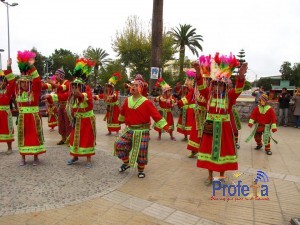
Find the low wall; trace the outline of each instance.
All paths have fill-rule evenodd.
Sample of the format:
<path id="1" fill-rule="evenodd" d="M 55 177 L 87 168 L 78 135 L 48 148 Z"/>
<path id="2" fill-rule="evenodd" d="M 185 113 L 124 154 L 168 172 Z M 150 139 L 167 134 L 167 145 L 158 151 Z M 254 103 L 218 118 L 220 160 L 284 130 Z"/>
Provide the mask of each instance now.
<path id="1" fill-rule="evenodd" d="M 240 117 L 243 122 L 247 122 L 248 121 L 253 108 L 254 108 L 254 101 L 244 101 L 241 99 L 242 100 L 238 100 L 236 106 L 239 112 Z M 106 111 L 106 106 L 104 102 L 105 101 L 97 100 L 99 101 L 94 101 L 94 112 L 97 113 L 104 114 Z M 274 108 L 275 112 L 278 119 L 279 111 L 279 103 L 277 102 L 270 102 L 270 105 Z M 290 125 L 294 124 L 295 119 L 294 118 L 292 114 L 291 108 L 290 106 L 289 115 L 289 123 Z M 180 113 L 180 111 L 177 106 L 175 106 L 172 111 L 174 117 L 178 117 Z M 120 105 L 122 105 L 126 97 L 124 96 L 119 96 Z M 153 97 L 149 97 L 150 100 L 153 101 Z M 157 106 L 157 103 L 154 104 Z"/>

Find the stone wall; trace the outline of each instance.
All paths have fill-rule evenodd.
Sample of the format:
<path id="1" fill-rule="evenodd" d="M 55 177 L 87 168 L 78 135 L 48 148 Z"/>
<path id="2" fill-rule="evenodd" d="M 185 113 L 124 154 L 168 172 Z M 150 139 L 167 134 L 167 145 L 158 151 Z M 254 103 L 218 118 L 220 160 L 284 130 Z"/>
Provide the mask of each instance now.
<path id="1" fill-rule="evenodd" d="M 254 100 L 253 102 L 247 101 L 240 101 L 242 100 L 238 101 L 237 102 L 236 106 L 239 112 L 240 117 L 243 122 L 247 122 L 248 121 L 253 108 L 254 108 Z M 94 101 L 94 112 L 104 114 L 106 111 L 106 106 L 104 102 L 102 101 Z M 279 103 L 277 102 L 272 102 L 269 104 L 273 107 L 278 119 L 279 111 Z M 295 120 L 293 116 L 291 111 L 291 107 L 290 106 L 289 115 L 289 125 L 293 125 Z M 180 113 L 180 110 L 176 107 L 174 107 L 172 111 L 174 117 L 178 117 Z M 122 105 L 126 97 L 124 96 L 119 96 L 120 105 Z M 150 100 L 153 101 L 153 97 L 149 97 Z"/>

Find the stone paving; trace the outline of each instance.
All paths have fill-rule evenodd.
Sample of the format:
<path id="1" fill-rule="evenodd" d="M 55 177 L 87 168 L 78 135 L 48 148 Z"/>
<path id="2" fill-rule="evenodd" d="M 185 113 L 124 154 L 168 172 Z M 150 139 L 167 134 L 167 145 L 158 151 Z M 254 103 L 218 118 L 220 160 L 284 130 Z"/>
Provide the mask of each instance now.
<path id="1" fill-rule="evenodd" d="M 72 166 L 66 166 L 65 162 L 69 158 L 67 146 L 59 147 L 55 145 L 58 138 L 57 132 L 49 132 L 44 122 L 44 129 L 46 144 L 48 152 L 41 157 L 41 164 L 37 167 L 32 167 L 30 160 L 28 165 L 23 168 L 18 166 L 19 156 L 17 152 L 9 156 L 4 154 L 6 148 L 5 144 L 0 144 L 0 224 L 197 224 L 289 224 L 290 217 L 300 217 L 300 130 L 289 127 L 282 127 L 274 136 L 279 142 L 278 146 L 272 143 L 273 156 L 268 156 L 262 151 L 254 151 L 255 141 L 247 144 L 241 141 L 241 148 L 239 152 L 239 168 L 240 178 L 244 184 L 251 184 L 258 169 L 263 170 L 269 177 L 269 201 L 211 200 L 212 187 L 203 184 L 207 176 L 207 171 L 196 167 L 196 159 L 187 159 L 186 142 L 180 141 L 181 136 L 176 134 L 177 142 L 172 142 L 165 134 L 160 142 L 156 140 L 157 134 L 151 130 L 150 155 L 150 161 L 146 169 L 146 178 L 142 179 L 137 178 L 137 169 L 131 169 L 123 174 L 117 172 L 120 162 L 112 156 L 113 136 L 108 137 L 104 136 L 106 132 L 105 124 L 102 120 L 103 115 L 97 115 L 97 147 L 96 155 L 93 159 L 93 169 L 84 169 L 84 161 Z M 250 131 L 244 123 L 240 139 L 245 140 Z M 231 171 L 226 173 L 228 185 L 236 179 Z"/>

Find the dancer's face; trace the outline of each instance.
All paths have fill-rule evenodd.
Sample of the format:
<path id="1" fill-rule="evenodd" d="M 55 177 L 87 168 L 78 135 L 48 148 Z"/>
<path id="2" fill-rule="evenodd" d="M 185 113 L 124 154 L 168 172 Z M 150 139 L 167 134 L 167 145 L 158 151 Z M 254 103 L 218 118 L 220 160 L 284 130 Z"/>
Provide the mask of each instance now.
<path id="1" fill-rule="evenodd" d="M 139 85 L 136 83 L 131 83 L 130 88 L 130 94 L 135 95 L 137 95 L 141 93 L 141 89 L 140 85 Z"/>
<path id="2" fill-rule="evenodd" d="M 261 106 L 265 106 L 266 104 L 266 102 L 262 100 L 260 100 L 260 104 Z"/>
<path id="3" fill-rule="evenodd" d="M 20 88 L 24 91 L 28 91 L 29 87 L 29 82 L 25 81 L 20 81 Z"/>
<path id="4" fill-rule="evenodd" d="M 168 89 L 165 93 L 165 95 L 168 99 L 170 97 L 172 92 L 171 93 L 171 88 L 169 91 Z"/>

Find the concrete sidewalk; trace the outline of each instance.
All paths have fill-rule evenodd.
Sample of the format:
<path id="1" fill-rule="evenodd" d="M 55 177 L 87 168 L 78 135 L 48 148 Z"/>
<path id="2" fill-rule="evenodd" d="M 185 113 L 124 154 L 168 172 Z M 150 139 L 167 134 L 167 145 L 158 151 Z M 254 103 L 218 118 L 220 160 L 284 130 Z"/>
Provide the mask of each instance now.
<path id="1" fill-rule="evenodd" d="M 272 143 L 273 156 L 266 155 L 263 150 L 257 151 L 252 149 L 256 146 L 254 141 L 247 144 L 243 142 L 250 133 L 250 129 L 244 124 L 240 135 L 239 164 L 239 179 L 245 184 L 251 185 L 253 180 L 256 176 L 257 170 L 263 170 L 268 176 L 269 200 L 238 200 L 234 199 L 220 200 L 211 200 L 212 186 L 207 186 L 203 183 L 207 177 L 207 171 L 196 167 L 196 158 L 192 159 L 187 158 L 186 142 L 181 141 L 182 136 L 175 132 L 176 141 L 170 141 L 168 135 L 164 134 L 161 141 L 156 141 L 157 133 L 152 129 L 151 133 L 149 165 L 145 168 L 146 176 L 143 180 L 138 178 L 136 169 L 132 168 L 124 174 L 113 174 L 119 181 L 108 188 L 93 192 L 69 202 L 56 201 L 58 203 L 48 204 L 4 210 L 14 199 L 0 194 L 0 216 L 0 224 L 98 224 L 241 224 L 289 224 L 291 217 L 300 217 L 300 130 L 289 127 L 280 127 L 273 137 L 280 143 L 277 145 Z M 114 165 L 122 165 L 117 159 L 111 159 L 113 148 L 114 136 L 105 137 L 106 126 L 102 115 L 97 115 L 97 151 L 93 163 L 92 173 L 83 167 L 76 166 L 76 172 L 65 167 L 65 162 L 68 158 L 67 147 L 62 150 L 61 157 L 57 157 L 57 152 L 49 150 L 41 159 L 44 163 L 37 167 L 47 167 L 55 153 L 57 160 L 62 160 L 61 170 L 72 173 L 75 178 L 80 172 L 80 178 L 98 179 L 97 171 L 106 159 L 112 160 L 110 167 L 104 167 L 114 171 L 119 169 Z M 1 165 L 0 179 L 4 178 L 3 174 L 10 173 L 9 169 L 11 165 L 18 167 L 19 156 L 16 151 L 12 156 L 3 155 L 6 145 L 0 144 L 0 151 Z M 26 176 L 33 176 L 32 172 L 26 172 L 21 178 L 22 168 L 17 168 L 10 176 L 15 178 L 7 181 L 12 186 L 17 185 L 21 187 L 26 185 Z M 59 138 L 57 132 L 49 132 L 44 118 L 44 130 L 46 145 L 50 148 L 56 147 L 56 143 Z M 48 180 L 54 179 L 62 173 L 56 173 L 57 169 L 54 165 L 52 174 L 43 172 Z M 43 196 L 39 192 L 30 196 L 24 196 L 24 203 L 31 197 L 43 200 Z M 226 172 L 228 185 L 236 179 L 233 172 Z M 107 176 L 107 180 L 111 179 L 112 172 L 100 176 Z M 79 186 L 84 184 L 80 182 L 73 184 Z M 68 190 L 65 190 L 65 196 L 69 196 Z M 35 173 L 43 173 L 35 169 Z M 11 160 L 4 160 L 7 156 Z M 74 178 L 71 182 L 77 182 Z M 68 183 L 67 178 L 64 182 Z"/>

